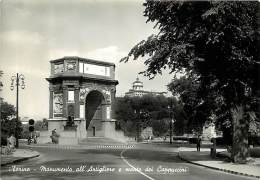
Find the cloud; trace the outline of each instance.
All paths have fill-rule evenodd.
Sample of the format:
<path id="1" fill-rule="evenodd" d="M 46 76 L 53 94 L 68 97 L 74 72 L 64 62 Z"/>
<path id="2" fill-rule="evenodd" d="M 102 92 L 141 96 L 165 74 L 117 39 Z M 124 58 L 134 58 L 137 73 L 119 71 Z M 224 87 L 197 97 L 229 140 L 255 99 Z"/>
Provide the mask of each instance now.
<path id="1" fill-rule="evenodd" d="M 50 48 L 49 53 L 48 59 L 57 59 L 61 58 L 65 56 L 73 56 L 86 57 L 86 54 L 84 53 L 82 53 L 77 50 L 73 50 L 59 49 L 51 49 Z"/>
<path id="2" fill-rule="evenodd" d="M 117 64 L 119 64 L 120 59 L 128 54 L 127 53 L 127 52 L 122 51 L 116 46 L 112 45 L 107 47 L 95 49 L 88 52 L 86 51 L 73 50 L 59 49 L 54 49 L 49 51 L 49 59 L 56 59 L 61 58 L 65 56 L 78 56 L 80 57 L 93 59 L 102 61 L 111 62 Z"/>
<path id="3" fill-rule="evenodd" d="M 121 52 L 117 46 L 109 46 L 107 47 L 98 49 L 88 52 L 87 55 L 88 58 L 91 58 L 99 60 L 113 62 L 113 63 L 118 64 L 121 58 L 127 55 L 127 52 L 122 51 Z"/>
<path id="4" fill-rule="evenodd" d="M 24 46 L 25 45 L 29 44 L 33 45 L 37 45 L 41 44 L 44 40 L 44 37 L 40 35 L 40 34 L 36 32 L 22 31 L 18 31 L 12 30 L 14 31 L 6 31 L 1 33 L 0 36 L 0 40 L 4 43 L 16 44 L 20 44 Z"/>

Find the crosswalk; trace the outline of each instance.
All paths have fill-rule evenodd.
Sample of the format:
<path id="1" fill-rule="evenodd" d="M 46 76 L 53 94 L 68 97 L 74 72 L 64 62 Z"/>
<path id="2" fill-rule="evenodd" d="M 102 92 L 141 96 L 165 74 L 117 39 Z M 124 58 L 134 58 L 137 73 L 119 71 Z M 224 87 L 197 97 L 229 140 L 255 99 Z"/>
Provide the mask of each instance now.
<path id="1" fill-rule="evenodd" d="M 54 149 L 59 150 L 57 149 L 66 150 L 79 149 L 77 150 L 84 149 L 109 149 L 114 150 L 119 149 L 117 150 L 124 149 L 132 149 L 136 147 L 133 145 L 89 145 L 91 146 L 83 145 L 85 146 L 81 145 L 73 145 L 75 146 L 69 145 L 55 145 L 51 144 L 53 145 L 27 145 L 27 147 L 31 147 L 31 148 L 35 147 L 42 148 Z"/>
<path id="2" fill-rule="evenodd" d="M 133 148 L 136 146 L 132 145 L 99 145 L 95 147 L 98 149 L 104 149 L 108 148 L 111 149 L 109 148 L 114 149 L 126 149 Z"/>

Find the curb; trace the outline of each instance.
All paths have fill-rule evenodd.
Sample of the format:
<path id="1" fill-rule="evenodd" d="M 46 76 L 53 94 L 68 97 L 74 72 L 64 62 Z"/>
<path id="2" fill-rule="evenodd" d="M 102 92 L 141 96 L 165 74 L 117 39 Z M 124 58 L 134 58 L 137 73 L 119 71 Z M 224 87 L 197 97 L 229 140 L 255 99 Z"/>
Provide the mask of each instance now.
<path id="1" fill-rule="evenodd" d="M 184 158 L 180 155 L 180 150 L 178 153 L 178 158 L 180 158 L 180 159 L 189 163 L 192 164 L 204 167 L 211 169 L 220 171 L 232 174 L 245 176 L 249 177 L 258 178 L 259 180 L 260 176 L 251 175 L 251 174 L 242 173 L 230 170 L 219 168 L 205 165 L 191 161 Z"/>
<path id="2" fill-rule="evenodd" d="M 30 159 L 37 157 L 41 156 L 39 155 L 41 154 L 39 154 L 29 157 L 20 158 L 12 161 L 6 162 L 8 163 L 1 164 L 1 166 L 5 166 L 11 164 L 20 162 Z"/>

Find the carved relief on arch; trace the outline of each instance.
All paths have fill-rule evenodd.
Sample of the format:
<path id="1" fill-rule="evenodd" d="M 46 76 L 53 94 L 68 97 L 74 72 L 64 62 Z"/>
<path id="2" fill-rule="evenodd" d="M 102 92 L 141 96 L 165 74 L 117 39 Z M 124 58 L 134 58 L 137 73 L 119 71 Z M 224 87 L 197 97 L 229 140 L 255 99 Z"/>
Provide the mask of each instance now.
<path id="1" fill-rule="evenodd" d="M 106 88 L 104 89 L 102 89 L 102 93 L 107 103 L 111 103 L 111 93 L 110 89 Z"/>
<path id="2" fill-rule="evenodd" d="M 80 88 L 80 92 L 79 97 L 80 97 L 80 101 L 84 101 L 86 96 L 91 90 L 92 89 L 86 87 L 84 88 Z"/>
<path id="3" fill-rule="evenodd" d="M 105 99 L 106 103 L 111 103 L 111 92 L 109 88 L 102 88 L 94 85 L 94 86 L 90 88 L 91 87 L 80 88 L 80 101 L 83 102 L 85 101 L 85 99 L 89 92 L 94 91 L 95 91 L 95 90 L 100 92 L 103 96 Z"/>

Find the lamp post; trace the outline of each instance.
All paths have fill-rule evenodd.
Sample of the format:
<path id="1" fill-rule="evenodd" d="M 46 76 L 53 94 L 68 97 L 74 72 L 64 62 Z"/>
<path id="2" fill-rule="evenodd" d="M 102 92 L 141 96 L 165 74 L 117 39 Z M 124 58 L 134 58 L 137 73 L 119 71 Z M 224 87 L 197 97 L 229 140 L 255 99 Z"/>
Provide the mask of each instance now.
<path id="1" fill-rule="evenodd" d="M 141 141 L 141 137 L 140 139 L 142 128 L 142 122 L 144 111 L 143 109 L 139 110 L 134 110 L 134 112 L 136 116 L 137 120 L 136 125 L 136 141 L 139 142 Z"/>
<path id="2" fill-rule="evenodd" d="M 0 120 L 2 120 L 1 117 L 2 117 L 1 115 L 2 109 L 2 105 L 3 99 L 4 98 L 0 97 Z M 2 91 L 3 84 L 0 80 L 0 91 Z M 0 70 L 0 78 L 3 74 L 3 71 Z"/>
<path id="3" fill-rule="evenodd" d="M 139 142 L 140 130 L 140 114 L 139 116 L 140 112 L 139 110 L 138 112 L 135 108 L 134 112 L 137 120 L 136 125 L 136 141 Z"/>
<path id="4" fill-rule="evenodd" d="M 13 92 L 15 85 L 16 87 L 16 123 L 15 132 L 16 144 L 16 148 L 20 147 L 19 146 L 18 142 L 20 141 L 18 141 L 19 135 L 18 137 L 17 129 L 19 114 L 19 87 L 20 85 L 23 90 L 25 87 L 25 78 L 23 74 L 16 73 L 16 76 L 12 76 L 11 79 L 11 84 L 10 88 Z"/>
<path id="5" fill-rule="evenodd" d="M 171 106 L 168 106 L 169 115 L 170 119 L 170 144 L 172 144 L 172 122 L 173 124 L 172 120 L 173 122 L 172 117 L 172 111 Z"/>
<path id="6" fill-rule="evenodd" d="M 168 106 L 170 121 L 170 144 L 172 144 L 172 137 L 173 125 L 174 121 L 173 116 L 173 103 L 171 98 L 170 100 L 170 105 Z"/>

